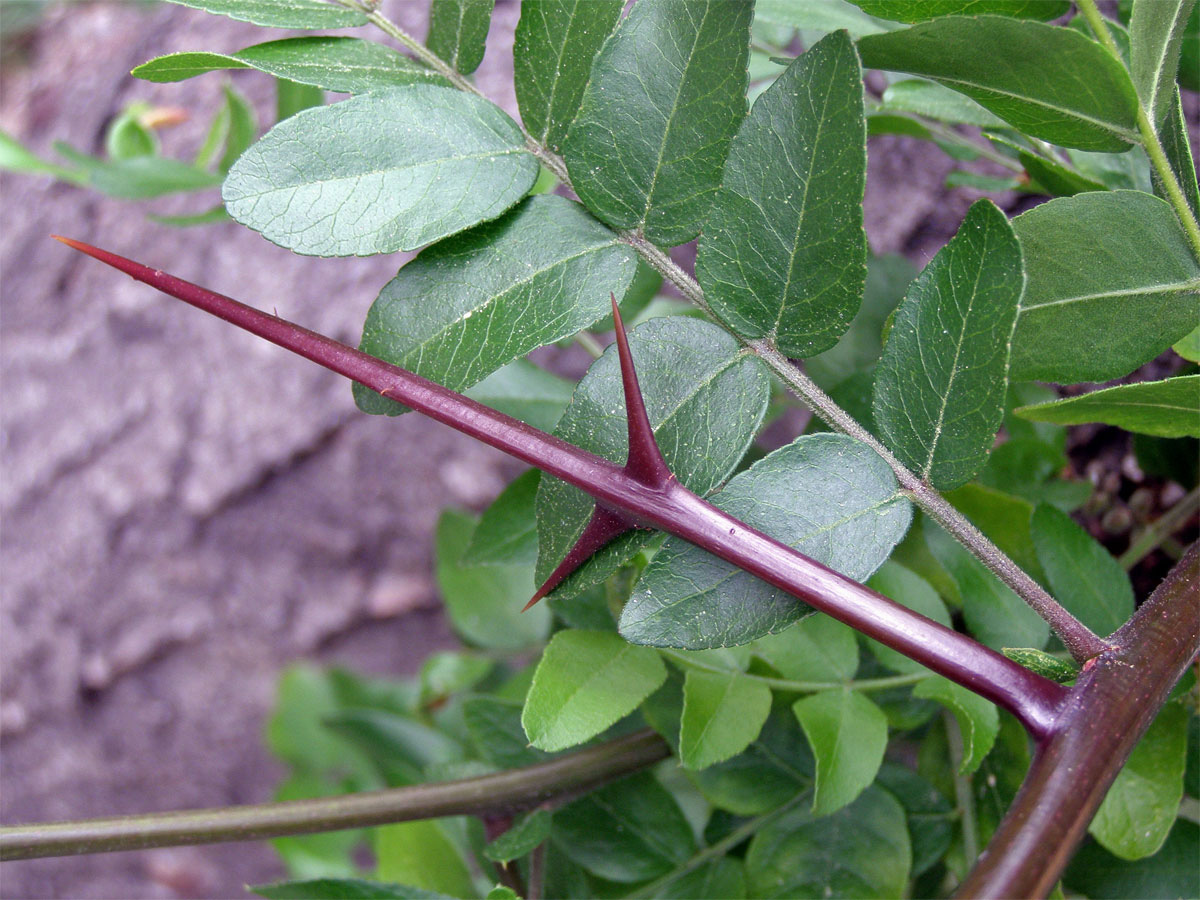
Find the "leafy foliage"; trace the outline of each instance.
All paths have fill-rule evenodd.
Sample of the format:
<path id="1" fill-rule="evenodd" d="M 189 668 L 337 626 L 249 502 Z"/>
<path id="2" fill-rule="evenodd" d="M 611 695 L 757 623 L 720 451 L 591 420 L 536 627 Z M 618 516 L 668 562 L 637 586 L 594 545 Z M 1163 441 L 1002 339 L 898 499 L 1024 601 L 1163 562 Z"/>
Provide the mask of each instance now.
<path id="1" fill-rule="evenodd" d="M 1065 0 L 710 0 L 638 0 L 623 18 L 620 0 L 525 0 L 512 53 L 520 125 L 469 85 L 485 51 L 493 0 L 433 0 L 426 46 L 402 36 L 411 57 L 364 37 L 312 35 L 265 41 L 232 53 L 195 51 L 154 58 L 133 73 L 163 83 L 221 70 L 276 78 L 278 123 L 260 138 L 253 108 L 231 87 L 193 159 L 163 157 L 152 108 L 133 106 L 111 124 L 102 157 L 59 145 L 60 165 L 0 134 L 0 165 L 138 200 L 222 186 L 224 202 L 173 224 L 233 218 L 296 253 L 341 257 L 420 250 L 382 289 L 365 320 L 361 348 L 619 464 L 629 455 L 625 389 L 616 353 L 597 346 L 619 299 L 652 431 L 676 479 L 744 523 L 928 617 L 1041 670 L 1067 669 L 1045 623 L 996 572 L 1001 550 L 1099 636 L 1115 632 L 1134 610 L 1133 584 L 1120 563 L 1071 516 L 1091 492 L 1072 472 L 1064 426 L 1091 422 L 1196 446 L 1199 377 L 1170 356 L 1168 376 L 1063 396 L 1030 380 L 1066 385 L 1124 377 L 1168 350 L 1196 363 L 1200 306 L 1200 200 L 1177 83 L 1186 81 L 1196 3 L 1137 0 L 1124 28 L 1045 24 L 1069 12 Z M 509 819 L 432 819 L 275 842 L 295 882 L 257 887 L 261 897 L 518 897 L 493 880 L 542 877 L 551 896 L 882 897 L 953 891 L 976 841 L 993 833 L 1031 758 L 1027 736 L 991 703 L 876 640 L 862 641 L 850 628 L 683 540 L 635 529 L 609 542 L 536 608 L 518 611 L 585 530 L 595 503 L 575 487 L 528 470 L 479 517 L 449 510 L 436 526 L 436 577 L 451 628 L 469 649 L 432 656 L 413 679 L 382 681 L 300 667 L 285 672 L 266 740 L 289 770 L 281 800 L 433 782 L 558 760 L 561 751 L 650 724 L 673 748 L 670 762 Z M 1095 896 L 1193 893 L 1195 825 L 1177 819 L 1195 710 L 1176 699 L 1165 708 L 1107 797 L 1067 887 Z M 919 275 L 899 257 L 868 257 L 862 207 L 869 133 L 929 140 L 963 164 L 982 157 L 1007 171 L 1000 181 L 963 168 L 954 181 L 1047 194 L 1051 199 L 1013 219 L 983 200 Z M 257 25 L 310 30 L 380 24 L 374 5 L 313 0 L 175 0 Z M 757 442 L 791 405 L 765 364 L 851 432 Z M 573 338 L 599 356 L 577 383 L 547 372 L 532 352 Z M 949 491 L 938 515 L 969 535 L 964 548 L 928 515 L 910 530 L 916 487 Z M 919 77 L 892 79 L 880 98 L 864 94 L 862 65 Z M 698 236 L 695 283 L 664 252 Z M 396 415 L 403 406 L 356 387 L 362 410 Z M 694 306 L 659 293 L 661 272 L 676 285 Z M 806 358 L 804 377 L 776 356 Z M 324 90 L 354 95 L 326 107 Z M 862 422 L 847 426 L 834 400 Z"/>

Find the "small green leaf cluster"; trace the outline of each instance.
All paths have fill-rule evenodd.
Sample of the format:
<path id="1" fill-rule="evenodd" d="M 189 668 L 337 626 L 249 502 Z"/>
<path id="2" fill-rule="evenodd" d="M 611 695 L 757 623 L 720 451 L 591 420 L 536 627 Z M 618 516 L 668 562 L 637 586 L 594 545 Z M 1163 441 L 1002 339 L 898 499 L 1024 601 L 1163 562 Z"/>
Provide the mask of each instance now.
<path id="1" fill-rule="evenodd" d="M 1146 471 L 1183 470 L 1199 436 L 1200 200 L 1176 76 L 1196 29 L 1195 2 L 1135 1 L 1125 23 L 1084 15 L 1052 25 L 1070 6 L 1058 0 L 759 0 L 639 0 L 623 17 L 621 0 L 525 0 L 513 50 L 519 125 L 465 79 L 483 59 L 492 0 L 434 0 L 424 47 L 358 0 L 176 0 L 256 24 L 308 29 L 378 25 L 416 58 L 359 37 L 297 36 L 236 50 L 159 56 L 133 74 L 166 82 L 231 68 L 265 71 L 280 85 L 280 120 L 262 138 L 232 89 L 196 162 L 163 160 L 139 110 L 114 123 L 105 162 L 62 150 L 74 169 L 44 164 L 6 137 L 0 165 L 78 181 L 123 197 L 146 197 L 186 188 L 161 172 L 190 172 L 197 189 L 222 181 L 221 211 L 297 254 L 353 256 L 420 250 L 381 290 L 365 321 L 361 348 L 619 464 L 630 449 L 617 352 L 599 349 L 611 295 L 622 304 L 651 426 L 677 480 L 741 521 L 938 622 L 1069 681 L 1059 643 L 994 561 L 1006 556 L 1089 630 L 1107 637 L 1131 616 L 1136 598 L 1125 566 L 1071 516 L 1092 499 L 1092 484 L 1073 475 L 1064 426 L 1098 422 L 1137 434 Z M 635 529 L 607 544 L 528 613 L 517 612 L 585 531 L 594 502 L 577 489 L 532 471 L 519 476 L 479 518 L 450 510 L 437 525 L 437 578 L 451 625 L 469 650 L 431 657 L 418 678 L 390 683 L 300 668 L 286 672 L 268 740 L 292 770 L 280 798 L 436 781 L 528 764 L 642 726 L 655 728 L 674 750 L 670 761 L 555 807 L 532 810 L 492 836 L 474 819 L 428 820 L 275 842 L 297 884 L 260 888 L 264 897 L 506 896 L 540 878 L 549 897 L 883 897 L 945 894 L 964 876 L 1012 800 L 1031 756 L 1028 737 L 990 703 L 685 541 Z M 1175 700 L 1160 715 L 1091 825 L 1096 840 L 1065 884 L 1090 896 L 1110 896 L 1095 872 L 1130 892 L 1149 889 L 1139 860 L 1158 852 L 1164 892 L 1197 892 L 1184 863 L 1196 823 L 1177 818 L 1197 718 Z M 972 205 L 957 233 L 918 274 L 904 260 L 870 254 L 862 219 L 869 134 L 929 139 L 962 163 L 985 158 L 1011 174 L 1000 180 L 963 168 L 955 182 L 1050 197 L 1011 221 L 988 199 Z M 767 448 L 761 435 L 795 404 L 772 374 L 847 433 L 827 433 L 816 419 L 785 447 Z M 575 339 L 597 357 L 577 384 L 544 371 L 529 358 L 539 347 Z M 1122 378 L 1174 347 L 1169 378 L 1093 390 L 1074 386 Z M 697 238 L 694 281 L 665 251 Z M 356 388 L 363 411 L 397 415 L 401 405 Z M 941 527 L 949 515 L 982 533 L 966 548 Z M 863 66 L 891 73 L 880 98 L 864 91 Z M 946 492 L 947 510 L 913 510 L 922 493 Z M 364 872 L 358 848 L 366 842 L 376 863 Z M 664 275 L 693 305 L 663 293 Z M 325 106 L 324 91 L 353 95 Z"/>

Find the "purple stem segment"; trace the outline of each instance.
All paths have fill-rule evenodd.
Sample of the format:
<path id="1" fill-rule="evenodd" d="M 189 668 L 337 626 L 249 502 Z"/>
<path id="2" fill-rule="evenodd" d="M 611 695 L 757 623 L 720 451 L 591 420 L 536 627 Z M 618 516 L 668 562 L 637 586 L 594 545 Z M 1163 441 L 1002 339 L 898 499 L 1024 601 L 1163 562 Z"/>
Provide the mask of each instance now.
<path id="1" fill-rule="evenodd" d="M 657 528 L 680 537 L 762 579 L 993 702 L 1012 713 L 1040 743 L 1051 735 L 1068 691 L 970 638 L 904 607 L 729 516 L 683 487 L 673 478 L 647 481 L 648 470 L 630 471 L 405 370 L 296 325 L 162 272 L 75 240 L 55 238 L 158 289 L 342 375 L 586 491 L 600 504 L 639 526 Z M 637 391 L 636 376 L 624 378 L 626 387 Z M 631 410 L 642 405 L 639 392 Z"/>

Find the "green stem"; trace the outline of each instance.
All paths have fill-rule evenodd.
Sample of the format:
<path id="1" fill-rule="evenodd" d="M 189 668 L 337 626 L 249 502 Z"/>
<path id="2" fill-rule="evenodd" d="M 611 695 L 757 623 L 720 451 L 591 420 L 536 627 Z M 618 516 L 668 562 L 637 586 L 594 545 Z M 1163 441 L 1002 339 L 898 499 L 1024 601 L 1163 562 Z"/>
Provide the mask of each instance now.
<path id="1" fill-rule="evenodd" d="M 1136 104 L 1136 120 L 1142 144 L 1181 223 L 1197 258 L 1200 259 L 1200 224 L 1191 209 L 1176 176 L 1167 159 L 1156 130 L 1140 98 Z M 1119 65 L 1128 72 L 1118 47 L 1096 5 L 1095 0 L 1079 0 L 1079 7 L 1093 33 Z"/>
<path id="2" fill-rule="evenodd" d="M 669 757 L 671 749 L 656 733 L 646 730 L 535 765 L 462 780 L 298 801 L 0 828 L 0 861 L 280 837 L 456 815 L 524 811 L 559 796 L 585 792 Z"/>
<path id="3" fill-rule="evenodd" d="M 730 332 L 740 343 L 763 360 L 782 382 L 831 428 L 867 444 L 890 466 L 906 494 L 1044 619 L 1080 664 L 1108 649 L 1108 645 L 1071 614 L 936 491 L 907 468 L 896 457 L 769 342 L 748 340 Z M 620 231 L 618 236 L 638 252 L 643 259 L 677 287 L 681 294 L 717 322 L 698 282 L 665 252 L 636 231 Z M 481 96 L 480 91 L 396 25 L 377 12 L 368 12 L 368 19 L 457 86 Z M 525 131 L 527 148 L 571 190 L 572 186 L 563 158 L 539 143 Z M 339 0 L 362 11 L 357 0 Z"/>
<path id="4" fill-rule="evenodd" d="M 574 340 L 594 358 L 592 359 L 598 359 L 603 355 L 604 349 L 595 336 L 588 331 L 581 331 L 575 335 Z"/>
<path id="5" fill-rule="evenodd" d="M 1200 824 L 1200 801 L 1193 797 L 1185 795 L 1181 800 L 1177 816 L 1193 823 Z"/>
<path id="6" fill-rule="evenodd" d="M 1200 486 L 1191 491 L 1156 520 L 1147 525 L 1118 560 L 1126 570 L 1131 569 L 1147 555 L 1166 541 L 1200 506 Z"/>
<path id="7" fill-rule="evenodd" d="M 771 677 L 742 672 L 737 673 L 742 677 L 765 684 L 775 689 L 783 691 L 802 693 L 813 693 L 827 690 L 846 689 L 864 692 L 870 692 L 905 686 L 917 683 L 931 676 L 929 671 L 920 672 L 868 679 L 825 682 L 803 681 Z M 678 651 L 660 649 L 660 653 L 681 666 L 719 674 L 730 674 L 732 670 L 693 657 Z"/>
<path id="8" fill-rule="evenodd" d="M 624 896 L 629 900 L 653 897 L 674 880 L 693 871 L 712 859 L 721 858 L 767 825 L 772 823 L 802 800 L 811 796 L 805 790 L 775 810 L 751 819 L 740 826 L 724 838 L 698 852 L 688 860 L 654 881 Z"/>
<path id="9" fill-rule="evenodd" d="M 887 109 L 884 104 L 872 97 L 866 97 L 867 104 L 877 111 L 911 120 L 919 124 L 943 142 L 951 143 L 969 150 L 1016 173 L 1021 173 L 1025 170 L 1018 162 L 999 152 L 989 145 L 975 141 L 944 124 L 917 114 L 899 110 Z"/>
<path id="10" fill-rule="evenodd" d="M 943 716 L 951 752 L 951 762 L 954 769 L 954 783 L 957 810 L 961 821 L 965 857 L 968 865 L 973 865 L 980 852 L 977 829 L 973 788 L 970 776 L 961 774 L 960 770 L 964 756 L 962 735 L 957 720 L 947 711 Z"/>

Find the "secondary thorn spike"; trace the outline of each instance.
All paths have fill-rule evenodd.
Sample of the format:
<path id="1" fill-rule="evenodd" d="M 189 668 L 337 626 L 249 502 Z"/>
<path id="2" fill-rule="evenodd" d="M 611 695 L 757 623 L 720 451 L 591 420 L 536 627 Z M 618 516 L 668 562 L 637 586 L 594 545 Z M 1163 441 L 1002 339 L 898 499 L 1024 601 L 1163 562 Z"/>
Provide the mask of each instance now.
<path id="1" fill-rule="evenodd" d="M 591 557 L 594 553 L 619 535 L 632 529 L 634 525 L 624 516 L 597 505 L 585 530 L 560 563 L 541 586 L 522 610 L 526 611 L 561 584 L 565 579 Z"/>
<path id="2" fill-rule="evenodd" d="M 627 414 L 629 448 L 625 470 L 632 476 L 648 485 L 656 487 L 664 486 L 673 476 L 659 449 L 652 427 L 648 418 L 623 323 L 615 296 L 610 293 L 618 354 L 620 363 Z"/>

